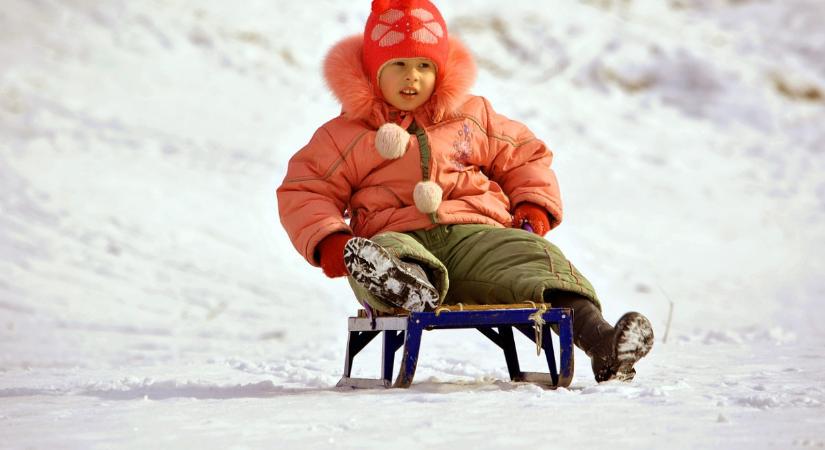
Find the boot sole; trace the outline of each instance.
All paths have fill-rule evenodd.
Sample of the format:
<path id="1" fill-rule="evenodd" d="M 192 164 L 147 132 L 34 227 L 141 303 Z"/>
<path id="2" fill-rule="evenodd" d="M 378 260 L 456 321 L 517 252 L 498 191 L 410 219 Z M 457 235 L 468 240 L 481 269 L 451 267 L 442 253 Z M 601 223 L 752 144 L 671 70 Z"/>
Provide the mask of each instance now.
<path id="1" fill-rule="evenodd" d="M 654 343 L 654 336 L 652 326 L 648 319 L 640 313 L 630 312 L 620 318 L 615 327 L 616 331 L 615 343 L 616 357 L 615 375 L 611 379 L 623 381 L 629 381 L 633 379 L 636 373 L 633 367 L 637 362 L 651 351 Z"/>
<path id="2" fill-rule="evenodd" d="M 368 239 L 356 237 L 346 243 L 344 250 L 344 262 L 351 276 L 362 286 L 373 295 L 395 306 L 414 312 L 421 312 L 429 305 L 433 307 L 437 305 L 439 294 L 430 283 L 417 277 L 403 267 L 398 259 L 394 257 L 384 248 Z"/>

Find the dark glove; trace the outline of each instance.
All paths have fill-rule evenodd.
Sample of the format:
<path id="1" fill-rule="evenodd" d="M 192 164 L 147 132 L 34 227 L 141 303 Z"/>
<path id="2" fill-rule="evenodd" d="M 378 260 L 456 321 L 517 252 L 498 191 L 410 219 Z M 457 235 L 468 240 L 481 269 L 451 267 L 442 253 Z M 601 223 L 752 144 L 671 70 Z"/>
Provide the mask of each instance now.
<path id="1" fill-rule="evenodd" d="M 525 223 L 529 225 L 532 232 L 540 236 L 544 236 L 550 229 L 550 224 L 547 211 L 543 208 L 535 204 L 528 202 L 518 204 L 514 211 L 514 218 L 513 227 L 518 228 L 524 228 Z"/>
<path id="2" fill-rule="evenodd" d="M 319 261 L 324 273 L 327 277 L 334 278 L 349 275 L 345 265 L 343 256 L 345 244 L 353 237 L 349 234 L 345 233 L 335 233 L 326 237 L 318 244 L 317 249 L 319 255 Z"/>

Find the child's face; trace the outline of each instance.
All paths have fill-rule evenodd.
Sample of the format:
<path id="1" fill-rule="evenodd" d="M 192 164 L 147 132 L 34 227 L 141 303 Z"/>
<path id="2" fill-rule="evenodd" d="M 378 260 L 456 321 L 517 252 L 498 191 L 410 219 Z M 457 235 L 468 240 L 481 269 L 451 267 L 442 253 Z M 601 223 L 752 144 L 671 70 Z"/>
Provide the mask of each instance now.
<path id="1" fill-rule="evenodd" d="M 436 68 L 434 63 L 426 58 L 398 58 L 388 61 L 382 68 L 379 77 L 379 83 L 384 99 L 393 106 L 401 110 L 408 111 L 414 110 L 425 103 L 433 93 L 436 77 Z"/>

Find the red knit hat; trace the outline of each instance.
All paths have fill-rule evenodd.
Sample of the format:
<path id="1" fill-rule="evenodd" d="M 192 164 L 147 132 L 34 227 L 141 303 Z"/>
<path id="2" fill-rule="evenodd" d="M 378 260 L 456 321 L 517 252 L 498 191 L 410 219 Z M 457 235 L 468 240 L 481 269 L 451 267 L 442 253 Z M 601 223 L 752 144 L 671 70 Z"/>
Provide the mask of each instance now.
<path id="1" fill-rule="evenodd" d="M 436 64 L 436 84 L 441 80 L 449 49 L 447 29 L 446 24 L 437 8 L 429 0 L 373 0 L 372 10 L 365 27 L 364 35 L 363 56 L 364 69 L 377 92 L 381 92 L 378 86 L 379 71 L 386 62 L 395 58 L 426 57 Z"/>

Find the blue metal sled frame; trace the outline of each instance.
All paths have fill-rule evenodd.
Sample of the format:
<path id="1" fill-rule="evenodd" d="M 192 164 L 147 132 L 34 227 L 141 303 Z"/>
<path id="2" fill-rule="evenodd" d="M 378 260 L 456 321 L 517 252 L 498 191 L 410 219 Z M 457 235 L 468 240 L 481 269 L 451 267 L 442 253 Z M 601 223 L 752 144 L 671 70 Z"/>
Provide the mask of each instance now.
<path id="1" fill-rule="evenodd" d="M 572 324 L 572 311 L 567 308 L 549 308 L 541 316 L 545 322 L 542 326 L 541 341 L 549 369 L 549 373 L 521 371 L 515 346 L 513 328 L 535 342 L 535 330 L 532 315 L 538 312 L 538 308 L 497 309 L 411 313 L 407 316 L 363 317 L 350 317 L 348 324 L 349 334 L 343 378 L 338 382 L 338 387 L 367 388 L 385 387 L 408 388 L 412 383 L 418 360 L 423 330 L 475 328 L 503 350 L 511 381 L 529 382 L 552 388 L 570 386 L 574 370 Z M 353 361 L 356 355 L 380 333 L 384 335 L 381 367 L 382 377 L 378 379 L 352 378 L 351 373 Z M 395 383 L 391 382 L 395 353 L 402 346 L 404 350 L 400 369 Z M 556 325 L 559 333 L 560 359 L 557 367 L 551 333 L 551 325 Z"/>

